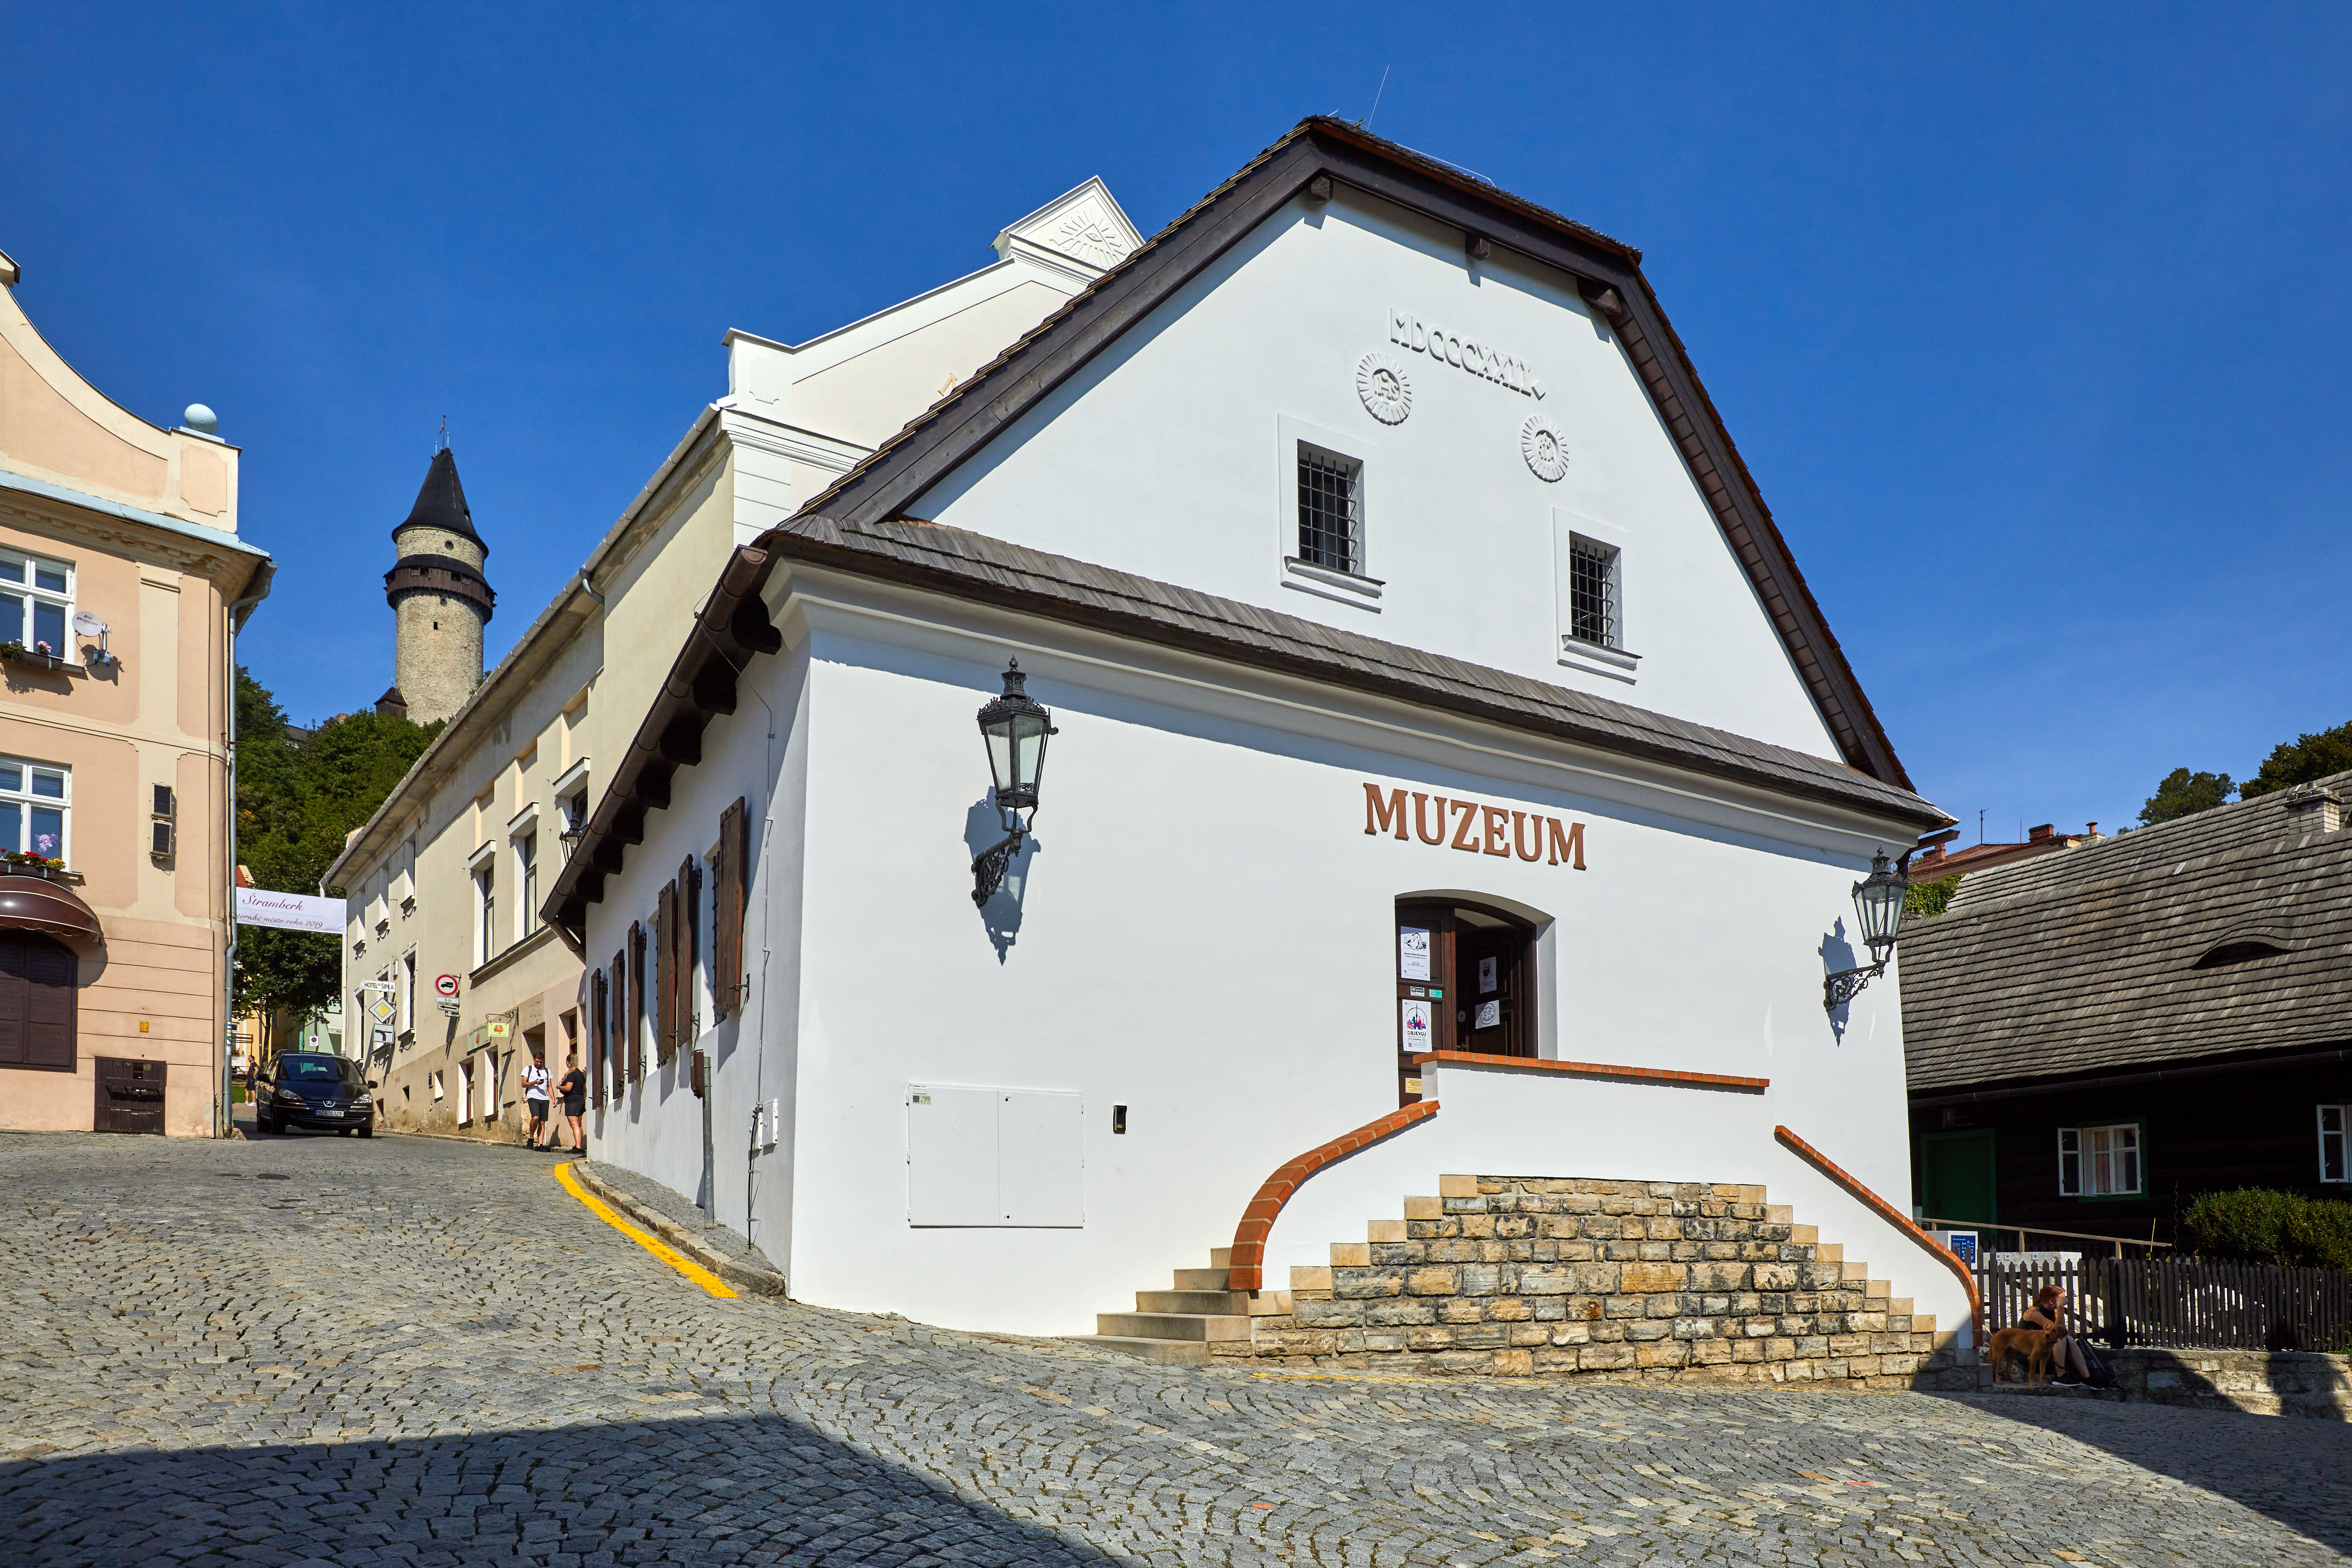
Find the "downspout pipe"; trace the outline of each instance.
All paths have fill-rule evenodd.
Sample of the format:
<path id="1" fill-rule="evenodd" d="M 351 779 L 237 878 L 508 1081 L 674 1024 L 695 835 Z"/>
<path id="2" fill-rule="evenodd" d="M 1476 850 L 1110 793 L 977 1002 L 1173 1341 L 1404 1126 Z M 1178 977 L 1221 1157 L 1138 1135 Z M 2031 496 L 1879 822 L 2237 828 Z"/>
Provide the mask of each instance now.
<path id="1" fill-rule="evenodd" d="M 219 1062 L 215 1136 L 226 1137 L 232 1129 L 231 1103 L 231 1054 L 228 1043 L 234 1019 L 234 993 L 238 927 L 236 916 L 236 635 L 252 609 L 268 596 L 275 564 L 265 560 L 247 582 L 248 593 L 226 606 L 225 646 L 225 774 L 226 800 L 225 890 L 227 936 L 223 974 L 223 1032 L 216 1043 Z"/>

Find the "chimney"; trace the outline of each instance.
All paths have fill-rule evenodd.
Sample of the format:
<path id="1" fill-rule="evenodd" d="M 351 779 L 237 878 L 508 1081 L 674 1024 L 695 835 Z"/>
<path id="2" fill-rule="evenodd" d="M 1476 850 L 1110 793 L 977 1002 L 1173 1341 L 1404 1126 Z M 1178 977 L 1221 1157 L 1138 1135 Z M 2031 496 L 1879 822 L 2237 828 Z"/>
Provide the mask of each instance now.
<path id="1" fill-rule="evenodd" d="M 2043 844 L 2051 841 L 2054 833 L 2054 824 L 2045 823 L 2029 829 L 2029 843 L 2037 844 Z"/>
<path id="2" fill-rule="evenodd" d="M 2342 824 L 2342 800 L 2333 790 L 2316 784 L 2304 784 L 2286 790 L 2284 804 L 2290 831 L 2306 834 L 2336 831 Z"/>

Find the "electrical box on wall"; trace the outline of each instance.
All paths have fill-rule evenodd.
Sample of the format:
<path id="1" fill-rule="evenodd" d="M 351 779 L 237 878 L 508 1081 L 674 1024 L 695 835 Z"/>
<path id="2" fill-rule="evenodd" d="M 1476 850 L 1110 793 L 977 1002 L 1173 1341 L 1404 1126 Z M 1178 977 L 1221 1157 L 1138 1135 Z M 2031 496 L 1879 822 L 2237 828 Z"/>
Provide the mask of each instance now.
<path id="1" fill-rule="evenodd" d="M 913 1084 L 908 1091 L 908 1224 L 915 1227 L 1083 1228 L 1083 1101 L 1076 1092 Z"/>

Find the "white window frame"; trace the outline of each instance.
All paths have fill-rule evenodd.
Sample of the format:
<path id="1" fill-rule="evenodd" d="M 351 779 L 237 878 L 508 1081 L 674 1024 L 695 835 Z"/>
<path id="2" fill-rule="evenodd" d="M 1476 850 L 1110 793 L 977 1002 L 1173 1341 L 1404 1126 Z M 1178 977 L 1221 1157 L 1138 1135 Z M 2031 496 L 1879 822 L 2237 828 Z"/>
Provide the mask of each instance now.
<path id="1" fill-rule="evenodd" d="M 535 801 L 509 821 L 508 828 L 508 857 L 514 870 L 513 883 L 516 907 L 512 922 L 513 942 L 518 944 L 534 935 L 539 928 L 535 905 L 539 880 L 538 833 L 539 808 Z M 527 841 L 530 846 L 529 862 L 527 865 L 522 847 Z"/>
<path id="2" fill-rule="evenodd" d="M 0 805 L 16 804 L 23 810 L 19 826 L 27 843 L 18 847 L 25 852 L 38 852 L 30 843 L 32 829 L 31 813 L 35 808 L 57 810 L 60 816 L 59 845 L 56 853 L 46 858 L 59 860 L 71 869 L 73 775 L 69 766 L 39 762 L 13 755 L 0 755 L 0 767 L 20 768 L 23 783 L 17 789 L 0 789 Z M 55 797 L 35 794 L 30 786 L 35 771 L 58 776 L 62 792 Z"/>
<path id="3" fill-rule="evenodd" d="M 1276 414 L 1276 555 L 1278 580 L 1284 587 L 1379 613 L 1387 583 L 1372 574 L 1376 559 L 1375 513 L 1372 504 L 1378 444 L 1369 436 L 1333 431 L 1286 414 Z M 1299 556 L 1298 456 L 1301 445 L 1357 465 L 1357 520 L 1360 555 L 1354 572 L 1343 572 L 1305 561 Z"/>
<path id="4" fill-rule="evenodd" d="M 2320 1182 L 2329 1185 L 2352 1182 L 2352 1105 L 2339 1103 L 2317 1106 L 2317 1121 Z M 2329 1175 L 2331 1145 L 2334 1155 L 2334 1175 Z"/>
<path id="5" fill-rule="evenodd" d="M 413 1036 L 415 1030 L 415 986 L 417 968 L 416 949 L 412 946 L 401 956 L 395 967 L 395 1041 L 402 1036 Z"/>
<path id="6" fill-rule="evenodd" d="M 1642 656 L 1628 651 L 1629 619 L 1627 612 L 1627 548 L 1621 533 L 1605 523 L 1563 507 L 1551 508 L 1555 564 L 1557 662 L 1563 666 L 1635 685 Z M 1572 564 L 1575 548 L 1580 543 L 1612 551 L 1610 587 L 1613 642 L 1606 644 L 1591 643 L 1575 635 L 1572 608 Z"/>
<path id="7" fill-rule="evenodd" d="M 63 627 L 58 645 L 52 650 L 52 656 L 79 664 L 73 625 L 77 576 L 74 564 L 11 549 L 0 549 L 0 562 L 11 562 L 23 566 L 26 580 L 20 584 L 0 580 L 0 594 L 25 600 L 24 620 L 12 634 L 5 623 L 0 623 L 0 643 L 20 640 L 24 649 L 34 650 L 37 639 L 32 623 L 35 602 L 56 604 L 61 608 Z M 51 568 L 63 575 L 66 586 L 63 591 L 38 587 L 36 580 L 39 567 Z"/>
<path id="8" fill-rule="evenodd" d="M 2144 1124 L 2137 1121 L 2058 1128 L 2059 1186 L 2060 1196 L 2092 1197 L 2146 1196 L 2147 1181 Z M 2127 1159 L 2133 1185 L 2119 1186 L 2117 1168 Z M 2106 1166 L 2103 1186 L 2100 1165 Z M 2127 1140 L 2118 1141 L 2117 1134 L 2127 1134 Z"/>
<path id="9" fill-rule="evenodd" d="M 473 932 L 472 944 L 477 955 L 474 967 L 478 968 L 498 956 L 499 949 L 493 947 L 497 934 L 494 928 L 498 852 L 497 844 L 484 844 L 469 860 L 468 867 Z M 486 898 L 483 879 L 486 874 L 491 879 Z"/>

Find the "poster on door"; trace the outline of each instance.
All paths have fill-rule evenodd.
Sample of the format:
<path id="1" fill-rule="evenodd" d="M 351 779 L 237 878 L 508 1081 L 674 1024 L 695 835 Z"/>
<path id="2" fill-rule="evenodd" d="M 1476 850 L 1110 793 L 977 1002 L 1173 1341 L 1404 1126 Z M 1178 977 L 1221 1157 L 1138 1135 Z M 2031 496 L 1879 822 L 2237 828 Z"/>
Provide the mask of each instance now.
<path id="1" fill-rule="evenodd" d="M 1431 1003 L 1424 999 L 1407 999 L 1401 1002 L 1402 1019 L 1401 1051 L 1409 1056 L 1433 1050 L 1433 1020 Z"/>
<path id="2" fill-rule="evenodd" d="M 1431 978 L 1431 932 L 1425 928 L 1399 927 L 1399 975 L 1402 979 L 1426 981 Z"/>
<path id="3" fill-rule="evenodd" d="M 1493 956 L 1479 959 L 1477 973 L 1477 988 L 1480 995 L 1494 993 L 1498 988 L 1498 959 Z"/>
<path id="4" fill-rule="evenodd" d="M 1477 1004 L 1473 1028 L 1478 1030 L 1500 1027 L 1499 1001 L 1487 1001 Z"/>

